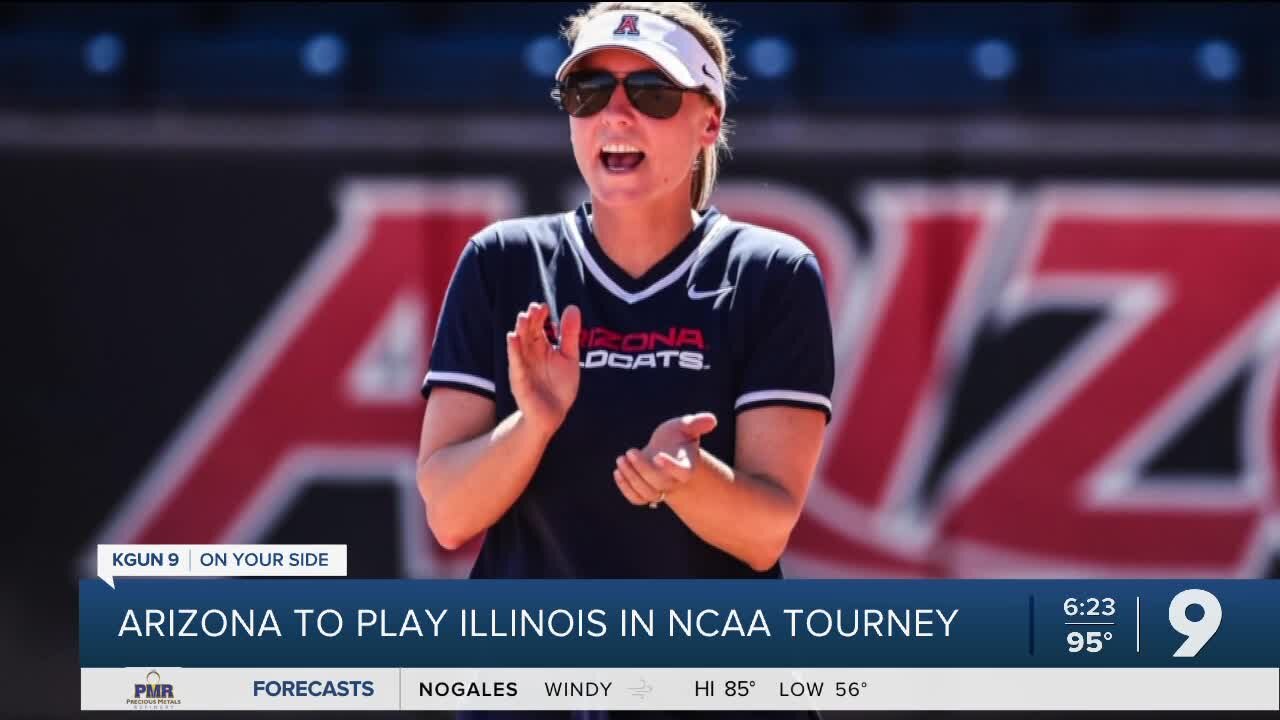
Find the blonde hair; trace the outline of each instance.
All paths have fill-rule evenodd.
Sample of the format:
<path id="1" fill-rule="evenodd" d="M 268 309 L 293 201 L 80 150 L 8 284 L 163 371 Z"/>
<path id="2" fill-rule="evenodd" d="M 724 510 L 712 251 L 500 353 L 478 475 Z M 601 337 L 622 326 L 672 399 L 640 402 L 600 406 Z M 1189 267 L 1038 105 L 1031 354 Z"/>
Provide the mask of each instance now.
<path id="1" fill-rule="evenodd" d="M 595 2 L 587 9 L 567 19 L 562 33 L 572 47 L 585 24 L 601 14 L 618 10 L 631 10 L 647 12 L 661 16 L 678 24 L 694 35 L 718 65 L 728 92 L 730 83 L 735 77 L 730 66 L 731 56 L 725 43 L 732 32 L 722 27 L 721 21 L 704 11 L 699 3 L 673 2 Z M 721 152 L 729 153 L 728 136 L 732 130 L 729 121 L 724 119 L 715 146 L 700 151 L 694 166 L 690 202 L 693 209 L 701 211 L 707 206 L 717 178 Z"/>

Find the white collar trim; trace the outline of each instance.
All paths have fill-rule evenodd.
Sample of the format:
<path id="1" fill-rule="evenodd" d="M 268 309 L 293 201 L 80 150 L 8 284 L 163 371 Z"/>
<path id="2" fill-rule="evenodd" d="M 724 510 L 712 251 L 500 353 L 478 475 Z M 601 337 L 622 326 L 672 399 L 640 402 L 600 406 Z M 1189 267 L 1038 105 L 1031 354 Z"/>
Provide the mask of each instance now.
<path id="1" fill-rule="evenodd" d="M 667 288 L 687 273 L 694 262 L 703 255 L 712 241 L 728 224 L 728 218 L 721 214 L 705 231 L 703 237 L 695 251 L 678 266 L 665 276 L 638 292 L 628 292 L 607 275 L 589 251 L 578 228 L 574 211 L 562 216 L 562 220 L 571 242 L 590 274 L 605 288 L 611 293 L 628 304 L 633 304 L 648 298 Z"/>

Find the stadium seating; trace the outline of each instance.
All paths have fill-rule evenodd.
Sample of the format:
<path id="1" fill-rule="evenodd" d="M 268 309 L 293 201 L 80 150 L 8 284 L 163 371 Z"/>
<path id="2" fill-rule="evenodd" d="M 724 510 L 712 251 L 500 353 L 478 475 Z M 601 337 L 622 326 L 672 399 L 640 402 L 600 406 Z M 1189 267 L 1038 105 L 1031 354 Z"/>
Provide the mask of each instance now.
<path id="1" fill-rule="evenodd" d="M 1037 102 L 1047 110 L 1068 111 L 1085 108 L 1097 111 L 1137 112 L 1219 112 L 1239 109 L 1244 99 L 1240 51 L 1227 42 L 1205 38 L 1139 36 L 1056 45 L 1043 49 L 1038 66 L 1040 85 Z"/>
<path id="2" fill-rule="evenodd" d="M 1264 115 L 1280 112 L 1280 53 L 1272 36 L 1280 25 L 1280 4 L 1138 3 L 777 3 L 711 2 L 708 9 L 731 20 L 736 70 L 744 77 L 733 96 L 736 107 L 751 111 L 814 110 L 1090 113 L 1226 113 Z M 261 106 L 467 107 L 544 109 L 552 71 L 567 50 L 557 35 L 563 19 L 584 3 L 284 3 L 29 3 L 0 6 L 0 103 L 167 104 Z"/>
<path id="3" fill-rule="evenodd" d="M 125 37 L 119 33 L 74 29 L 69 26 L 62 29 L 33 29 L 20 33 L 0 34 L 0 103 L 26 101 L 38 103 L 83 103 L 95 105 L 125 102 L 128 93 L 127 76 L 132 63 Z"/>
<path id="4" fill-rule="evenodd" d="M 163 103 L 211 102 L 219 104 L 252 103 L 257 104 L 338 103 L 345 99 L 348 89 L 350 50 L 342 35 L 324 33 L 314 34 L 292 30 L 244 30 L 210 35 L 192 32 L 166 34 L 155 42 L 146 58 L 144 76 L 146 98 Z"/>
<path id="5" fill-rule="evenodd" d="M 441 35 L 392 34 L 382 37 L 374 51 L 372 94 L 394 104 L 425 104 L 448 108 L 472 107 L 505 108 L 542 105 L 549 108 L 554 71 L 564 56 L 563 45 L 550 34 L 541 37 L 522 34 L 477 34 L 460 32 Z M 547 47 L 551 54 L 537 62 L 529 62 L 539 45 Z"/>
<path id="6" fill-rule="evenodd" d="M 1019 74 L 1018 47 L 1003 39 L 991 37 L 931 37 L 912 35 L 890 39 L 862 38 L 828 50 L 829 60 L 822 64 L 821 86 L 826 90 L 822 105 L 872 110 L 980 109 L 1011 104 L 1011 89 Z"/>

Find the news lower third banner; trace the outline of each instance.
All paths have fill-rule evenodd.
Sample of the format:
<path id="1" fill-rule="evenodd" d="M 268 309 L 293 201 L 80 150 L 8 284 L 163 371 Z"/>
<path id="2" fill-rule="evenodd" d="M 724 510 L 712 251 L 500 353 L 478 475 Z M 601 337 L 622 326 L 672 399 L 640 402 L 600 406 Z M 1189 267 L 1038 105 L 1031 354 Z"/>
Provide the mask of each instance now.
<path id="1" fill-rule="evenodd" d="M 79 637 L 82 709 L 403 709 L 830 710 L 915 709 L 1197 709 L 1280 710 L 1280 581 L 794 580 L 773 581 L 198 579 L 114 577 L 114 588 L 97 578 L 80 583 Z"/>

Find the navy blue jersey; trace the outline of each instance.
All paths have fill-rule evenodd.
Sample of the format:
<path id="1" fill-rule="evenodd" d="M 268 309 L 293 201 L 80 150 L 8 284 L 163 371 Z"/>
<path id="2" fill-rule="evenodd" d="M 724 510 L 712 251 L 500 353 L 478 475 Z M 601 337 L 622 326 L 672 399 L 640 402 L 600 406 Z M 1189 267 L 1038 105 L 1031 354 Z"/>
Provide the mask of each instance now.
<path id="1" fill-rule="evenodd" d="M 566 307 L 577 304 L 582 313 L 580 390 L 564 422 L 550 442 L 525 492 L 487 533 L 472 578 L 712 578 L 781 577 L 778 565 L 763 573 L 698 538 L 666 505 L 654 509 L 629 503 L 614 484 L 615 459 L 629 448 L 643 448 L 660 422 L 689 412 L 710 411 L 718 417 L 718 428 L 702 438 L 702 446 L 729 464 L 734 462 L 736 413 L 770 404 L 813 408 L 830 416 L 834 347 L 823 283 L 815 255 L 792 236 L 732 220 L 713 208 L 704 213 L 683 242 L 639 279 L 630 277 L 607 257 L 592 234 L 589 203 L 570 213 L 503 221 L 486 228 L 464 247 L 441 310 L 423 393 L 442 385 L 492 397 L 499 420 L 518 409 L 509 387 L 505 336 L 531 301 L 547 303 L 557 321 Z"/>

